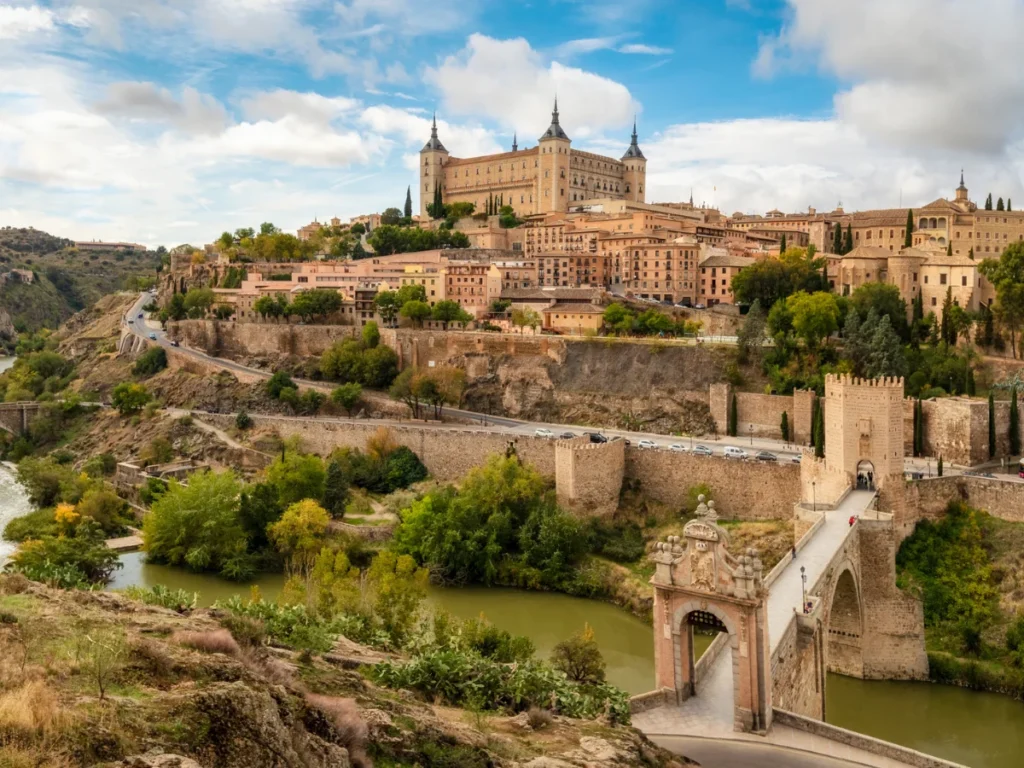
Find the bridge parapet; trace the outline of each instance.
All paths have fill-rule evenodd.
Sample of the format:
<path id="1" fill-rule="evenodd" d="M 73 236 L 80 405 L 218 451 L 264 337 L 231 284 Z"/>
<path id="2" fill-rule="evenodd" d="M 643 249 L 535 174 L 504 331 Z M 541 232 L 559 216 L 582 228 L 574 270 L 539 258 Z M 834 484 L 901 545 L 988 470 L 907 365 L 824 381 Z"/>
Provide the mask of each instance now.
<path id="1" fill-rule="evenodd" d="M 26 434 L 32 417 L 38 413 L 40 406 L 38 402 L 27 401 L 23 402 L 7 403 L 0 404 L 0 428 L 16 435 Z"/>

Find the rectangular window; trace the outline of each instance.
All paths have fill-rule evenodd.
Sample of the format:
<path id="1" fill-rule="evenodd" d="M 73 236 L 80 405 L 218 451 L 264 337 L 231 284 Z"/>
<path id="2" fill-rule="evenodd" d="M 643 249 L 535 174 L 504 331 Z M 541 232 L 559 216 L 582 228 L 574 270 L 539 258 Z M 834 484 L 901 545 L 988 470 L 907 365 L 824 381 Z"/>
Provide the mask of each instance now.
<path id="1" fill-rule="evenodd" d="M 940 284 L 942 285 L 946 285 L 947 283 L 947 275 L 943 273 L 943 274 L 940 275 Z"/>

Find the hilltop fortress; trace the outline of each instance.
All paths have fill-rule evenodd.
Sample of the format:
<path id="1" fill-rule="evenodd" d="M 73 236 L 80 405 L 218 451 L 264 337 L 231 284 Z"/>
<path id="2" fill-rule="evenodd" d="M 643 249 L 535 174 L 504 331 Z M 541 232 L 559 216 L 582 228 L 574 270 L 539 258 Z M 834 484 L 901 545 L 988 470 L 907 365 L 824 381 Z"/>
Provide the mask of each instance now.
<path id="1" fill-rule="evenodd" d="M 556 99 L 550 125 L 540 138 L 536 147 L 520 150 L 514 137 L 511 152 L 468 158 L 453 158 L 440 140 L 435 118 L 429 140 L 420 152 L 420 217 L 428 218 L 427 207 L 439 187 L 443 203 L 464 202 L 473 203 L 478 211 L 484 211 L 490 198 L 512 207 L 518 216 L 568 211 L 571 205 L 594 199 L 645 202 L 646 170 L 647 161 L 639 147 L 635 121 L 630 145 L 620 160 L 572 149 L 570 138 L 560 124 Z"/>

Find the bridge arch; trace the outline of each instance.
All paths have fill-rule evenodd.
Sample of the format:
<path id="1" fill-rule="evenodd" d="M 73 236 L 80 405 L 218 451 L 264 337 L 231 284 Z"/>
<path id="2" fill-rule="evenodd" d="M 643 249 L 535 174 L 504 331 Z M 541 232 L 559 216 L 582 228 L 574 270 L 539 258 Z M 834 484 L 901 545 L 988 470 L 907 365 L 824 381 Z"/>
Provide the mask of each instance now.
<path id="1" fill-rule="evenodd" d="M 845 560 L 836 570 L 837 576 L 832 583 L 831 588 L 827 593 L 825 625 L 827 643 L 825 658 L 828 671 L 852 677 L 864 679 L 863 641 L 864 631 L 864 611 L 859 579 L 851 563 Z"/>
<path id="2" fill-rule="evenodd" d="M 737 632 L 734 617 L 720 607 L 706 600 L 693 599 L 678 605 L 674 612 L 672 624 L 673 640 L 673 660 L 677 694 L 682 698 L 698 695 L 699 682 L 696 675 L 696 659 L 694 639 L 694 630 L 696 626 L 717 624 L 720 631 L 728 634 L 730 651 L 734 654 L 738 649 Z M 738 701 L 735 663 L 733 664 L 732 699 L 735 707 Z"/>

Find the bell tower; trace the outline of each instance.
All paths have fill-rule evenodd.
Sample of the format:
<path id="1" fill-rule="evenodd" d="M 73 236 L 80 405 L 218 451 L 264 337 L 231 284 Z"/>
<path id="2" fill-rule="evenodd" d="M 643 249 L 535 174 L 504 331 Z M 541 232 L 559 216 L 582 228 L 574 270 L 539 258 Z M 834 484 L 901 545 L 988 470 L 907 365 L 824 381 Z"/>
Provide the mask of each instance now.
<path id="1" fill-rule="evenodd" d="M 440 189 L 442 200 L 445 192 L 444 177 L 444 166 L 449 158 L 449 153 L 439 139 L 435 115 L 433 120 L 430 138 L 421 151 L 419 197 L 420 195 L 420 215 L 422 219 L 430 218 L 426 207 L 435 200 L 435 190 Z"/>
<path id="2" fill-rule="evenodd" d="M 535 212 L 542 213 L 568 210 L 568 180 L 570 164 L 571 141 L 560 125 L 557 98 L 554 103 L 551 125 L 539 139 L 538 149 L 539 163 L 536 196 Z"/>
<path id="3" fill-rule="evenodd" d="M 646 167 L 647 161 L 638 145 L 638 137 L 635 118 L 630 146 L 620 160 L 624 165 L 625 199 L 634 202 L 645 202 L 646 176 Z"/>
<path id="4" fill-rule="evenodd" d="M 968 203 L 968 190 L 965 184 L 964 179 L 963 170 L 961 170 L 960 183 L 956 190 L 955 201 L 959 203 Z"/>

